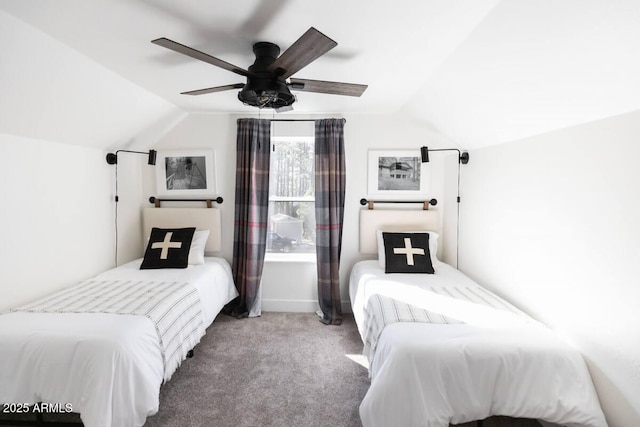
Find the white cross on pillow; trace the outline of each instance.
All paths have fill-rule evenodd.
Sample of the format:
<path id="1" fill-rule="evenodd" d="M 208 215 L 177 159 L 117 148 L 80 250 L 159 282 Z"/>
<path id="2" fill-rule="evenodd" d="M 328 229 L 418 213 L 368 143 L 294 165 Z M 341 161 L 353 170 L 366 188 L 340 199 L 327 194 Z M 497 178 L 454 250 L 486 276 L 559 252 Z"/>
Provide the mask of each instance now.
<path id="1" fill-rule="evenodd" d="M 172 237 L 174 232 L 166 232 L 163 242 L 153 242 L 151 248 L 154 249 L 162 249 L 160 259 L 167 259 L 168 255 L 169 249 L 180 249 L 182 246 L 182 242 L 171 242 Z"/>
<path id="2" fill-rule="evenodd" d="M 414 255 L 425 255 L 424 249 L 420 248 L 413 248 L 411 242 L 411 238 L 404 238 L 405 248 L 393 248 L 394 254 L 405 254 L 407 261 L 407 265 L 413 266 L 415 265 L 414 260 Z"/>

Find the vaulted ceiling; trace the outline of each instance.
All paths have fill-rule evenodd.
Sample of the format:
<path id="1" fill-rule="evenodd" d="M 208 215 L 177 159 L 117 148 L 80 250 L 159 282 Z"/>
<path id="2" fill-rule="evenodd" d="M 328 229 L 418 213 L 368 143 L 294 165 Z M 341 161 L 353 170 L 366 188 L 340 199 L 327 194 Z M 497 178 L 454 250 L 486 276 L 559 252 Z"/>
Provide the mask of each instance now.
<path id="1" fill-rule="evenodd" d="M 241 76 L 149 43 L 154 39 L 165 36 L 246 69 L 253 61 L 252 43 L 270 40 L 285 50 L 312 25 L 339 43 L 337 47 L 300 71 L 294 77 L 366 84 L 370 86 L 361 98 L 298 92 L 292 113 L 400 114 L 437 131 L 467 149 L 513 140 L 640 109 L 640 3 L 636 0 L 355 0 L 344 1 L 256 0 L 229 1 L 211 0 L 0 0 L 0 78 L 2 89 L 0 104 L 0 132 L 106 147 L 155 136 L 147 131 L 161 132 L 189 112 L 254 113 L 256 109 L 239 103 L 236 90 L 199 96 L 179 95 L 183 91 L 244 82 Z"/>

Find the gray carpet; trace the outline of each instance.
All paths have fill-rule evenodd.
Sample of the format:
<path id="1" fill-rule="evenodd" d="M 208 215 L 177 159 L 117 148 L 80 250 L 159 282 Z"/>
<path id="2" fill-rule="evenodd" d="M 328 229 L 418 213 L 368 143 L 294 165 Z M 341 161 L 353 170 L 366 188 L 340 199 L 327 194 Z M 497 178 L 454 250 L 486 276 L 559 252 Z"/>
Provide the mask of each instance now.
<path id="1" fill-rule="evenodd" d="M 263 313 L 262 317 L 239 320 L 223 315 L 219 316 L 195 350 L 195 357 L 184 362 L 171 380 L 161 390 L 159 413 L 149 418 L 145 426 L 152 427 L 189 426 L 359 426 L 358 406 L 368 387 L 368 371 L 345 355 L 352 354 L 359 355 L 362 347 L 353 318 L 348 316 L 341 326 L 324 326 L 315 314 Z"/>

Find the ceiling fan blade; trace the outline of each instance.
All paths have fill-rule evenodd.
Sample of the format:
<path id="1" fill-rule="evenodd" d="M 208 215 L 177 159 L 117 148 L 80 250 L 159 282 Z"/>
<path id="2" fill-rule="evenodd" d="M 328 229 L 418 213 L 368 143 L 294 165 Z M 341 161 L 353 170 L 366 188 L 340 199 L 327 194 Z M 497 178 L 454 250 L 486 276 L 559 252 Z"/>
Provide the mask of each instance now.
<path id="1" fill-rule="evenodd" d="M 253 75 L 253 73 L 222 60 L 192 48 L 163 37 L 150 41 L 153 43 L 191 57 L 208 63 L 219 67 L 243 76 Z"/>
<path id="2" fill-rule="evenodd" d="M 291 78 L 289 87 L 293 90 L 330 94 L 352 96 L 357 97 L 361 96 L 368 87 L 368 85 L 357 84 L 337 82 L 303 79 Z"/>
<path id="3" fill-rule="evenodd" d="M 208 88 L 183 92 L 180 94 L 185 95 L 201 95 L 205 94 L 219 92 L 234 89 L 239 89 L 243 88 L 245 84 L 241 83 L 236 83 L 238 84 L 233 84 L 227 85 Z"/>
<path id="4" fill-rule="evenodd" d="M 292 45 L 268 67 L 268 71 L 273 72 L 285 78 L 289 77 L 309 64 L 336 46 L 338 43 L 331 39 L 312 27 L 311 27 Z"/>

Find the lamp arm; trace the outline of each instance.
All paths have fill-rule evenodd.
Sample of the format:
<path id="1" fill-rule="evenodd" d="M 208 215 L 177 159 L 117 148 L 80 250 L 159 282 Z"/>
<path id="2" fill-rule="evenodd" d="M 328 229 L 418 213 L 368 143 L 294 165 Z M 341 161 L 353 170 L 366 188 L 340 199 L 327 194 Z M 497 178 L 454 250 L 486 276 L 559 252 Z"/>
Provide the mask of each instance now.
<path id="1" fill-rule="evenodd" d="M 157 154 L 156 150 L 150 150 L 147 152 L 128 150 L 121 149 L 116 151 L 115 153 L 108 153 L 106 157 L 107 164 L 117 164 L 117 157 L 118 153 L 123 152 L 140 154 L 144 154 L 149 156 L 148 164 L 155 165 L 156 159 L 156 154 Z"/>
<path id="2" fill-rule="evenodd" d="M 432 152 L 437 151 L 458 151 L 459 154 L 461 154 L 461 150 L 457 149 L 458 148 L 453 148 L 437 149 L 433 149 L 429 148 L 428 151 Z"/>
<path id="3" fill-rule="evenodd" d="M 114 153 L 117 155 L 117 153 L 122 152 L 134 153 L 143 154 L 147 154 L 148 156 L 148 152 L 144 152 L 138 151 L 127 150 L 121 149 L 122 150 L 118 150 Z"/>
<path id="4" fill-rule="evenodd" d="M 429 152 L 442 151 L 457 151 L 459 156 L 459 163 L 466 164 L 469 162 L 469 153 L 467 152 L 463 152 L 459 149 L 455 148 L 447 148 L 443 149 L 428 149 Z"/>

